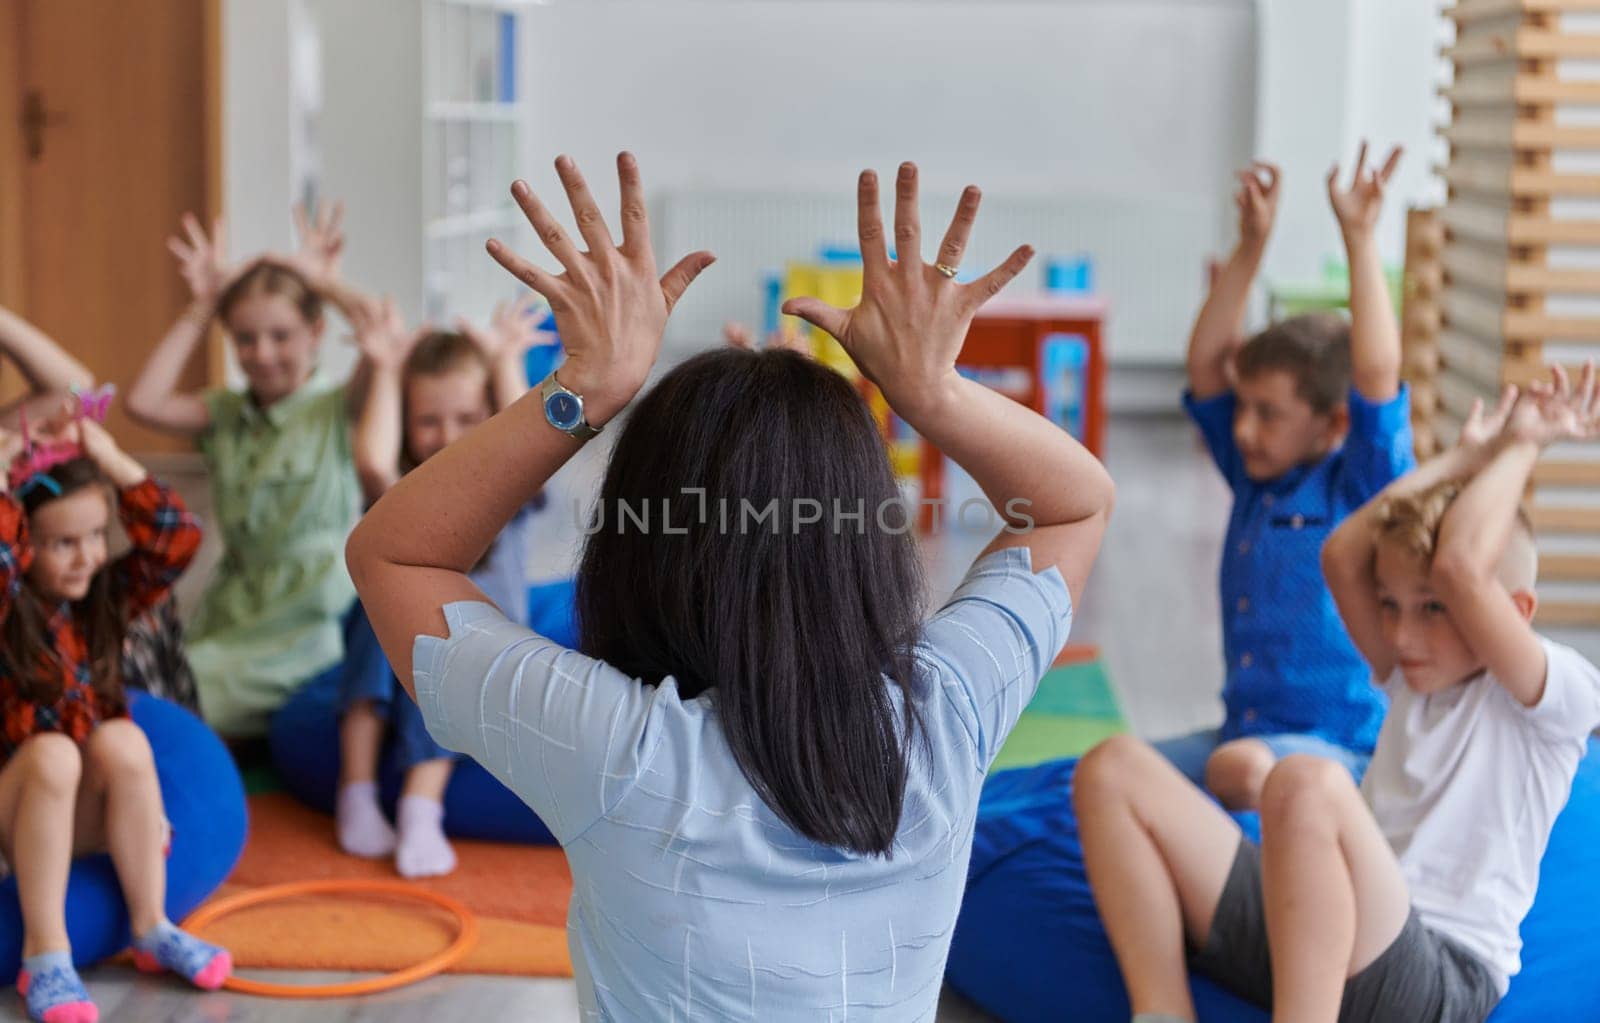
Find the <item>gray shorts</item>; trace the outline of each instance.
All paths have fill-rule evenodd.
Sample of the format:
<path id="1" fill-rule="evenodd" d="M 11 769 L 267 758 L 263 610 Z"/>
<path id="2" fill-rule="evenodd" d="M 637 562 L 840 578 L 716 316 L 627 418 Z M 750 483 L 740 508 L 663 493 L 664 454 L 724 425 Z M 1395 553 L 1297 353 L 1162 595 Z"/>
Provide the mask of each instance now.
<path id="1" fill-rule="evenodd" d="M 1501 999 L 1494 976 L 1485 965 L 1462 946 L 1424 926 L 1413 909 L 1397 938 L 1373 962 L 1346 982 L 1339 1018 L 1340 1023 L 1482 1023 Z M 1218 903 L 1206 947 L 1191 957 L 1192 969 L 1260 1007 L 1271 1008 L 1273 991 L 1259 848 L 1243 838 Z"/>

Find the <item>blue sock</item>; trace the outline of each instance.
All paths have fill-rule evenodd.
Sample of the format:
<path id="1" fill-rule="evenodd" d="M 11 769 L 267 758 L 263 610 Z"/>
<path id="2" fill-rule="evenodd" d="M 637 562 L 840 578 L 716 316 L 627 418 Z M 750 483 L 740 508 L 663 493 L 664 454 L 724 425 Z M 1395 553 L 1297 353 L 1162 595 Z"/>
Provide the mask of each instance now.
<path id="1" fill-rule="evenodd" d="M 227 951 L 180 930 L 169 921 L 165 920 L 133 942 L 135 965 L 145 972 L 169 971 L 178 974 L 197 986 L 207 990 L 217 990 L 232 972 L 232 959 Z"/>
<path id="2" fill-rule="evenodd" d="M 96 1023 L 98 1012 L 73 965 L 70 952 L 56 951 L 25 958 L 18 979 L 18 988 L 25 1000 L 30 1019 L 44 1023 Z"/>

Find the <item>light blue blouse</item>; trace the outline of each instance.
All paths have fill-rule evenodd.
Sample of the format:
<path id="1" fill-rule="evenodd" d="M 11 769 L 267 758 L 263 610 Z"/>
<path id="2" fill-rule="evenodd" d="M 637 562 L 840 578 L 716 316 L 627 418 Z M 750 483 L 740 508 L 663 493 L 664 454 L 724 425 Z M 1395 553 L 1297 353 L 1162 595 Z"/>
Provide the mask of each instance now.
<path id="1" fill-rule="evenodd" d="M 690 701 L 680 698 L 673 678 L 648 686 L 604 663 L 552 643 L 483 603 L 461 602 L 444 607 L 450 638 L 418 636 L 413 654 L 417 697 L 429 730 L 438 743 L 479 760 L 539 814 L 565 848 L 575 884 L 567 931 L 585 1020 L 933 1020 L 966 875 L 978 798 L 987 769 L 1067 637 L 1072 613 L 1068 591 L 1056 568 L 1034 575 L 1027 549 L 1012 547 L 977 561 L 948 604 L 927 622 L 917 647 L 917 699 L 933 755 L 914 758 L 892 858 L 862 856 L 817 844 L 793 831 L 755 794 L 730 753 L 715 710 L 715 688 Z"/>

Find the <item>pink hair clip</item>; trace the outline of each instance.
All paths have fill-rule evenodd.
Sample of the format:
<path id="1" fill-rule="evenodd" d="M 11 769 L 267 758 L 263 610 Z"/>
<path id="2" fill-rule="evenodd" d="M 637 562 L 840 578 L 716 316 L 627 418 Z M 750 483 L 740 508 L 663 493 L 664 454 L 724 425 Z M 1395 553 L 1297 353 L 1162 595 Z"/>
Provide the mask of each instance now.
<path id="1" fill-rule="evenodd" d="M 78 397 L 80 404 L 78 418 L 88 418 L 103 424 L 108 414 L 111 401 L 117 391 L 114 383 L 106 383 L 96 390 L 85 393 L 73 388 L 72 393 Z"/>
<path id="2" fill-rule="evenodd" d="M 20 416 L 20 429 L 24 449 L 13 460 L 8 471 L 8 484 L 13 495 L 19 498 L 34 488 L 42 485 L 58 496 L 61 489 L 47 473 L 54 467 L 84 456 L 85 452 L 80 444 L 69 441 L 34 442 L 29 431 L 25 409 Z M 107 384 L 88 394 L 72 389 L 79 402 L 73 421 L 87 419 L 104 423 L 116 386 Z"/>

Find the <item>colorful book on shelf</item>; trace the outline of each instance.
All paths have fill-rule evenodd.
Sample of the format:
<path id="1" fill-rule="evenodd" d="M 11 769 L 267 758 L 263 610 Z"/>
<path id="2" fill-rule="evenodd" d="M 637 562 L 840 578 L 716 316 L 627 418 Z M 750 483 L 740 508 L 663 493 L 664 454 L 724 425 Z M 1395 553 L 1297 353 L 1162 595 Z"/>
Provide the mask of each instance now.
<path id="1" fill-rule="evenodd" d="M 516 54 L 517 16 L 511 12 L 501 12 L 498 16 L 498 48 L 499 56 L 498 79 L 498 101 L 505 103 L 513 103 L 517 101 L 516 78 Z"/>

